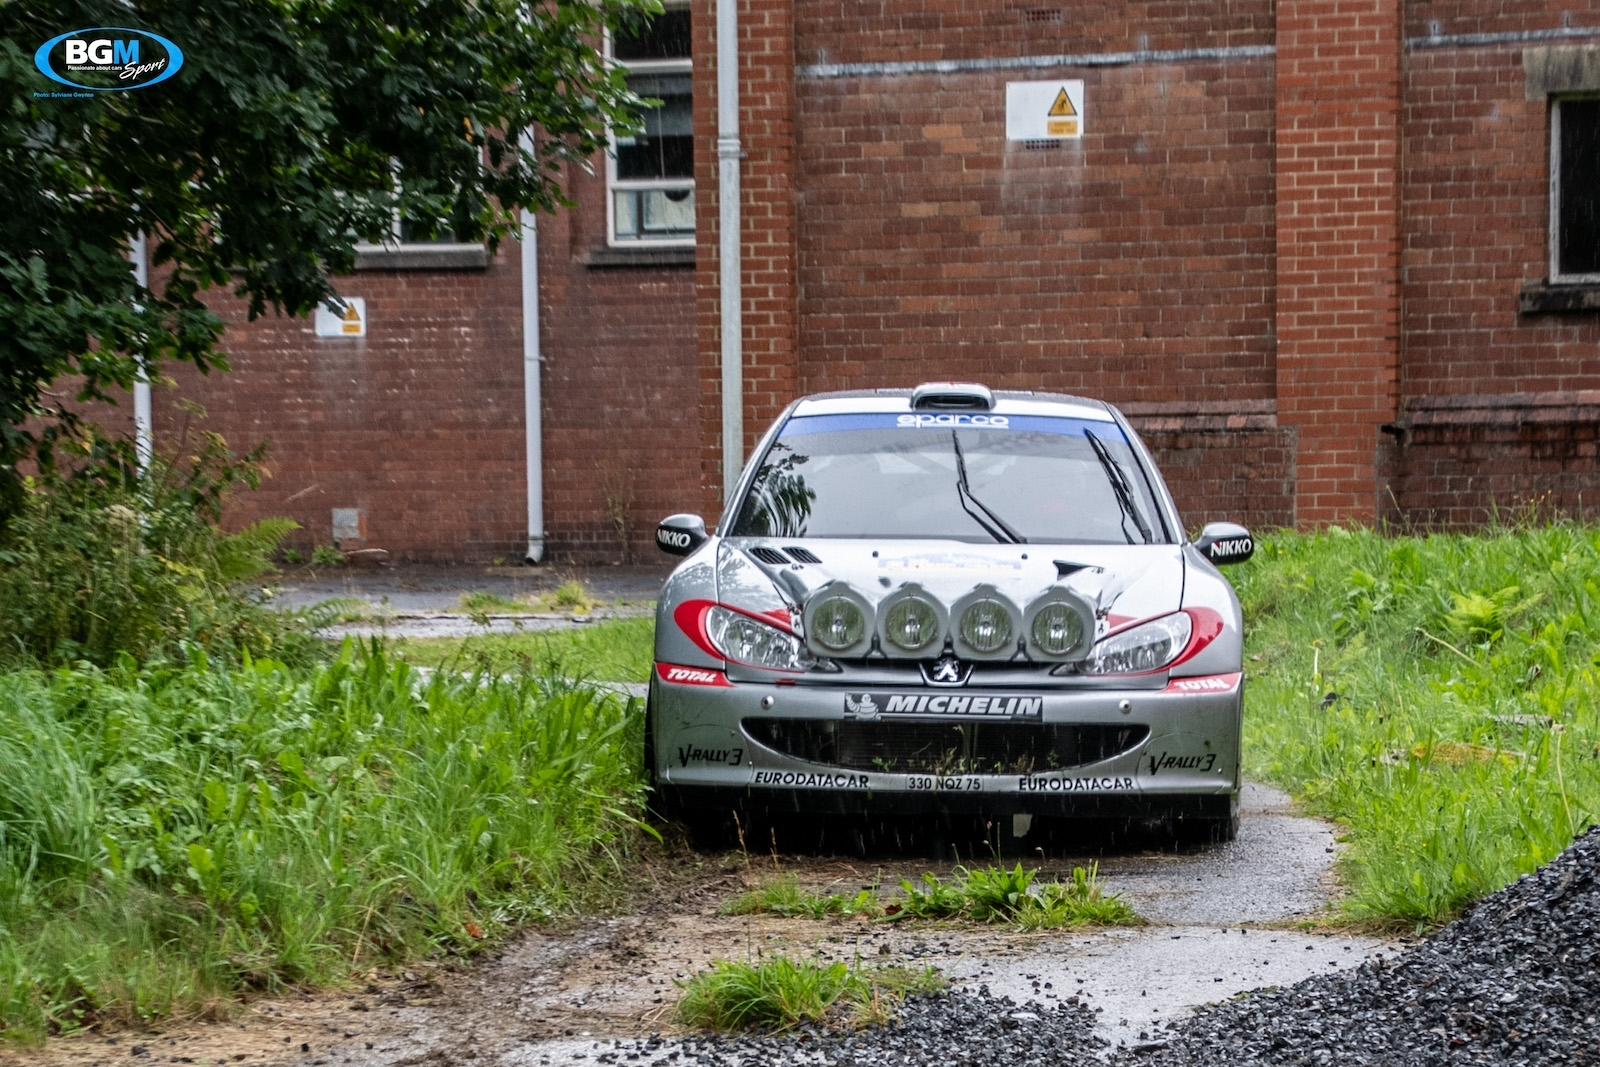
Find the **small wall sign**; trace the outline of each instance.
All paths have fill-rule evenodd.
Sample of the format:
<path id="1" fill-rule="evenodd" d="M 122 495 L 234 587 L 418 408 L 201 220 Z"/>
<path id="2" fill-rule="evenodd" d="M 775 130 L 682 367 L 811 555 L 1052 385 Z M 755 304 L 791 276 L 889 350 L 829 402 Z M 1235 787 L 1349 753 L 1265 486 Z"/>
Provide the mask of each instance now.
<path id="1" fill-rule="evenodd" d="M 1028 141 L 1082 138 L 1085 126 L 1084 85 L 1083 80 L 1051 80 L 1007 83 L 1006 110 L 1006 137 L 1012 141 Z"/>
<path id="2" fill-rule="evenodd" d="M 314 320 L 316 337 L 339 337 L 358 338 L 365 337 L 367 332 L 367 316 L 364 299 L 357 297 L 339 297 L 338 301 L 342 303 L 342 310 L 336 312 L 322 305 L 316 306 Z"/>

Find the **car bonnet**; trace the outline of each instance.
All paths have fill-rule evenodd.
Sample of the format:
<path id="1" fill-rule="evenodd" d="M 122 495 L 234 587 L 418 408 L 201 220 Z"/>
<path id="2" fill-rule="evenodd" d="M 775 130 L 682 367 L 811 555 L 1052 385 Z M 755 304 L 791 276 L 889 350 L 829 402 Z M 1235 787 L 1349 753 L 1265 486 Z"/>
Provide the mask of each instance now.
<path id="1" fill-rule="evenodd" d="M 1182 604 L 1184 573 L 1181 545 L 1118 545 L 980 544 L 939 540 L 740 538 L 722 539 L 717 550 L 717 599 L 725 604 L 774 619 L 789 611 L 797 628 L 803 604 L 821 589 L 846 585 L 875 608 L 885 598 L 913 583 L 948 609 L 981 585 L 991 586 L 1021 609 L 1053 588 L 1067 588 L 1095 610 L 1097 637 L 1140 621 L 1177 611 Z"/>

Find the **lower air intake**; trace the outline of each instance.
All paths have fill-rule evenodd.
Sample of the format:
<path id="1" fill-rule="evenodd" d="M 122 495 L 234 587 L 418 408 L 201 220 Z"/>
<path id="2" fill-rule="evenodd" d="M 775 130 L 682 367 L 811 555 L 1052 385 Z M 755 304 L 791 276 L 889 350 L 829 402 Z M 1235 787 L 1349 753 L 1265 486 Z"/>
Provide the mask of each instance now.
<path id="1" fill-rule="evenodd" d="M 799 760 L 853 770 L 901 773 L 1022 775 L 1084 766 L 1106 760 L 1138 747 L 1150 733 L 1147 725 L 1119 724 L 1046 725 L 1033 723 L 841 721 L 746 718 L 741 725 L 754 742 Z"/>

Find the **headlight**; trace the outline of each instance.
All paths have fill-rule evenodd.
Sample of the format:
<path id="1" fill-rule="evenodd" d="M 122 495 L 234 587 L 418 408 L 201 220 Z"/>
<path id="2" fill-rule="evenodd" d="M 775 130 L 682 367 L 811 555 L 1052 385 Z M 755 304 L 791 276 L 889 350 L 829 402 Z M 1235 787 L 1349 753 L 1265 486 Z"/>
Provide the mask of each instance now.
<path id="1" fill-rule="evenodd" d="M 851 648 L 860 642 L 865 632 L 866 624 L 865 614 L 853 600 L 843 596 L 835 596 L 824 599 L 809 610 L 808 632 L 812 641 L 831 652 L 842 652 Z"/>
<path id="2" fill-rule="evenodd" d="M 805 670 L 810 664 L 810 658 L 802 642 L 794 636 L 739 612 L 720 606 L 707 608 L 704 623 L 706 636 L 725 658 L 756 666 L 781 670 Z"/>
<path id="3" fill-rule="evenodd" d="M 938 638 L 939 624 L 938 615 L 933 606 L 919 597 L 907 597 L 893 604 L 886 613 L 884 623 L 884 634 L 888 641 L 896 647 L 906 652 L 918 652 L 931 644 Z"/>
<path id="4" fill-rule="evenodd" d="M 1083 635 L 1083 624 L 1078 613 L 1066 604 L 1055 603 L 1047 605 L 1038 611 L 1032 622 L 1032 636 L 1038 647 L 1047 654 L 1060 656 L 1066 654 L 1078 644 Z"/>
<path id="5" fill-rule="evenodd" d="M 1137 673 L 1157 670 L 1167 665 L 1182 652 L 1189 642 L 1192 630 L 1192 624 L 1188 613 L 1178 612 L 1137 626 L 1102 640 L 1096 644 L 1081 669 L 1084 674 L 1114 674 Z"/>
<path id="6" fill-rule="evenodd" d="M 981 653 L 995 652 L 1005 646 L 1011 640 L 1012 630 L 1010 614 L 1005 605 L 996 600 L 984 598 L 973 601 L 965 608 L 960 617 L 959 628 L 962 639 L 972 649 Z"/>

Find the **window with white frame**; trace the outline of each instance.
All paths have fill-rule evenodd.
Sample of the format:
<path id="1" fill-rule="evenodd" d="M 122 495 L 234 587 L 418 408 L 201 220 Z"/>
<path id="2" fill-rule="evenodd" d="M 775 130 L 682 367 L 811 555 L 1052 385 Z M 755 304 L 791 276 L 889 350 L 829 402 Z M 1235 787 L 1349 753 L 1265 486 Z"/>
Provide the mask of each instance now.
<path id="1" fill-rule="evenodd" d="M 1554 97 L 1551 110 L 1551 161 L 1550 280 L 1554 282 L 1600 282 L 1600 96 Z"/>
<path id="2" fill-rule="evenodd" d="M 694 204 L 690 14 L 688 6 L 668 5 L 663 12 L 630 29 L 615 31 L 610 40 L 611 59 L 626 70 L 629 88 L 640 97 L 661 101 L 642 113 L 643 128 L 631 134 L 615 133 L 608 165 L 610 243 L 614 245 L 693 245 L 695 217 Z"/>

